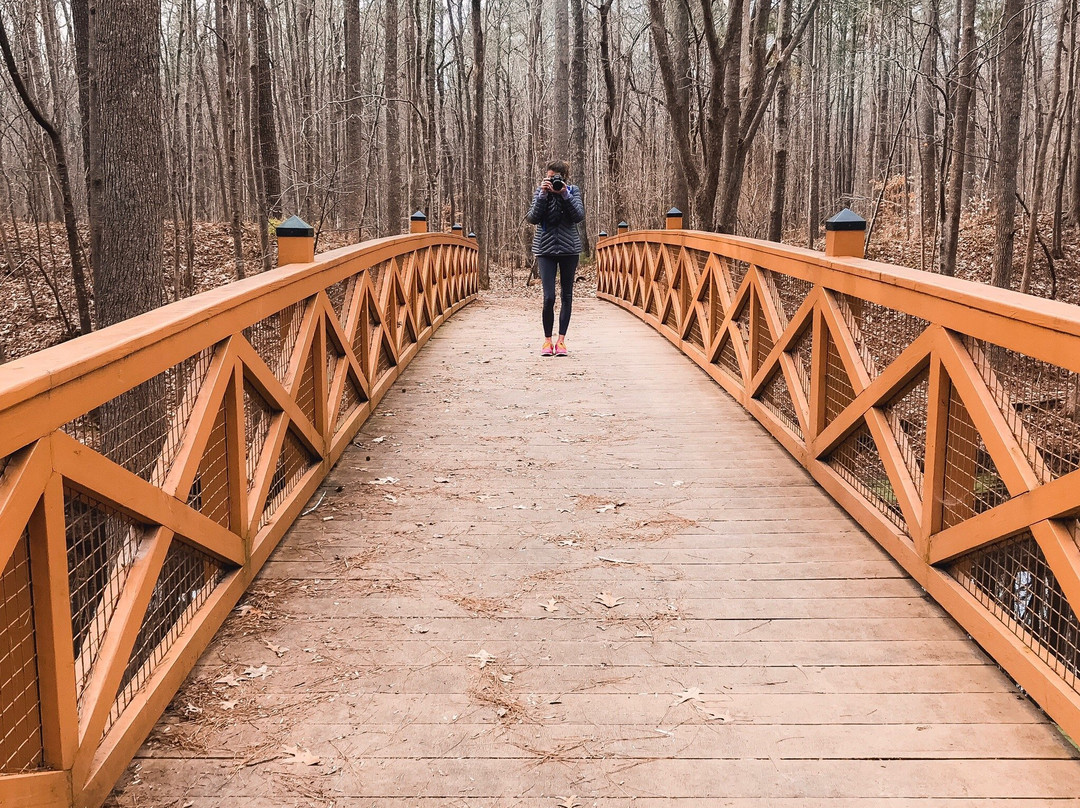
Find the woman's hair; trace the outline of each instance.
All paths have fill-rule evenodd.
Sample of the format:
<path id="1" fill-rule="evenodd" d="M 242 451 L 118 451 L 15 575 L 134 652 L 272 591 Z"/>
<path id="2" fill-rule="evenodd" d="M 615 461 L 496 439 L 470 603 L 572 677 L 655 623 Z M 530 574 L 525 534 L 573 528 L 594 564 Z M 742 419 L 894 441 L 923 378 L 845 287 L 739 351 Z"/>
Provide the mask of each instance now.
<path id="1" fill-rule="evenodd" d="M 570 175 L 569 169 L 570 167 L 568 162 L 561 160 L 553 160 L 547 163 L 546 171 L 547 170 L 553 171 L 562 176 L 564 180 L 569 179 Z"/>

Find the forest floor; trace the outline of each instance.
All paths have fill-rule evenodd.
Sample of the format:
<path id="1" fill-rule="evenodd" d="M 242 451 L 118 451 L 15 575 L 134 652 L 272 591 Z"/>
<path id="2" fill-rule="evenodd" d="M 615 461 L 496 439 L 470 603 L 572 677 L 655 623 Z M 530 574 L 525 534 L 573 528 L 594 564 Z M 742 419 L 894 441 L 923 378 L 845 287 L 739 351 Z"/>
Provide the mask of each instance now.
<path id="1" fill-rule="evenodd" d="M 60 223 L 36 225 L 28 222 L 0 227 L 0 364 L 69 339 L 76 331 L 77 315 L 64 230 Z M 236 279 L 228 223 L 198 223 L 195 229 L 194 292 L 205 291 Z M 971 215 L 964 222 L 959 246 L 958 277 L 987 283 L 995 235 L 993 214 L 984 212 Z M 929 257 L 920 255 L 917 225 L 906 227 L 902 221 L 879 220 L 868 258 L 918 269 Z M 1074 229 L 1064 232 L 1064 258 L 1055 261 L 1056 299 L 1080 305 L 1080 231 Z M 498 296 L 525 294 L 530 286 L 527 268 L 494 266 L 491 271 L 492 293 Z M 186 261 L 183 251 L 177 256 L 171 227 L 165 227 L 165 301 L 174 300 L 176 270 Z M 246 275 L 260 272 L 262 262 L 256 225 L 245 225 L 243 249 Z M 1031 290 L 1034 295 L 1050 298 L 1052 286 L 1044 255 L 1037 246 Z M 320 252 L 352 243 L 352 231 L 321 231 L 317 248 Z M 579 275 L 578 293 L 596 277 L 590 265 L 584 264 Z M 1021 254 L 1026 228 L 1017 233 L 1017 255 Z M 1012 287 L 1020 286 L 1019 256 Z M 789 243 L 805 244 L 805 238 L 793 233 Z M 1049 216 L 1043 223 L 1043 232 L 1049 233 Z M 88 234 L 83 232 L 83 243 L 88 245 Z"/>

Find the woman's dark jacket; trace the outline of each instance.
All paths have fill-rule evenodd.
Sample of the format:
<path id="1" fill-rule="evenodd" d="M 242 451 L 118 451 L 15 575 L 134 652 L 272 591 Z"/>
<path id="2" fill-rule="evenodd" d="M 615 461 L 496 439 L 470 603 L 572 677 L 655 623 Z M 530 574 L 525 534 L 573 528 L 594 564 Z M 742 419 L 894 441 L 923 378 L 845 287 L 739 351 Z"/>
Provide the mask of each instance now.
<path id="1" fill-rule="evenodd" d="M 533 255 L 578 255 L 581 251 L 581 243 L 577 224 L 584 220 L 585 213 L 580 191 L 577 186 L 569 185 L 569 198 L 563 198 L 560 194 L 550 193 L 543 195 L 538 189 L 526 218 L 532 224 L 537 225 L 532 249 Z"/>

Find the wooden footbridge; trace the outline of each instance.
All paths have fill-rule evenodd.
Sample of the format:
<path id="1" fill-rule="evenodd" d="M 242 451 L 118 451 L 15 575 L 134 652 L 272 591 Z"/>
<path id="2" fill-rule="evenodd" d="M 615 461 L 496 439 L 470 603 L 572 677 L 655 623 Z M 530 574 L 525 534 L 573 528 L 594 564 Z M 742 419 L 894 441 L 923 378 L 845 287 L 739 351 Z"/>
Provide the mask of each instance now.
<path id="1" fill-rule="evenodd" d="M 21 806 L 459 806 L 851 806 L 1080 804 L 1080 761 L 1068 738 L 1080 735 L 1080 628 L 1073 606 L 1080 602 L 1080 309 L 860 259 L 861 233 L 835 222 L 826 254 L 747 239 L 685 231 L 675 215 L 665 230 L 621 232 L 598 242 L 598 298 L 578 300 L 567 360 L 538 358 L 536 300 L 478 296 L 475 242 L 455 234 L 412 233 L 315 256 L 303 230 L 281 241 L 284 266 L 0 367 L 0 806 Z"/>

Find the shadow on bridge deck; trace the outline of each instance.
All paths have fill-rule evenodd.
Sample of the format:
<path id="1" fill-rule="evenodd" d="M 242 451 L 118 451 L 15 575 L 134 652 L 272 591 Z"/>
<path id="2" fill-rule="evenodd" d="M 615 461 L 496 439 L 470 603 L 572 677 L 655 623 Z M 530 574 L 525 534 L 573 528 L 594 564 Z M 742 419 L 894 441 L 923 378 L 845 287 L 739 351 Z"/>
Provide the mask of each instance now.
<path id="1" fill-rule="evenodd" d="M 754 806 L 983 804 L 1040 805 L 1080 802 L 1080 771 L 1073 748 L 977 647 L 737 404 L 650 328 L 613 306 L 581 299 L 572 325 L 569 360 L 536 357 L 537 302 L 480 300 L 442 328 L 382 403 L 324 485 L 321 504 L 296 524 L 142 750 L 110 802 L 121 805 L 236 806 L 330 805 L 655 806 L 672 804 Z"/>

